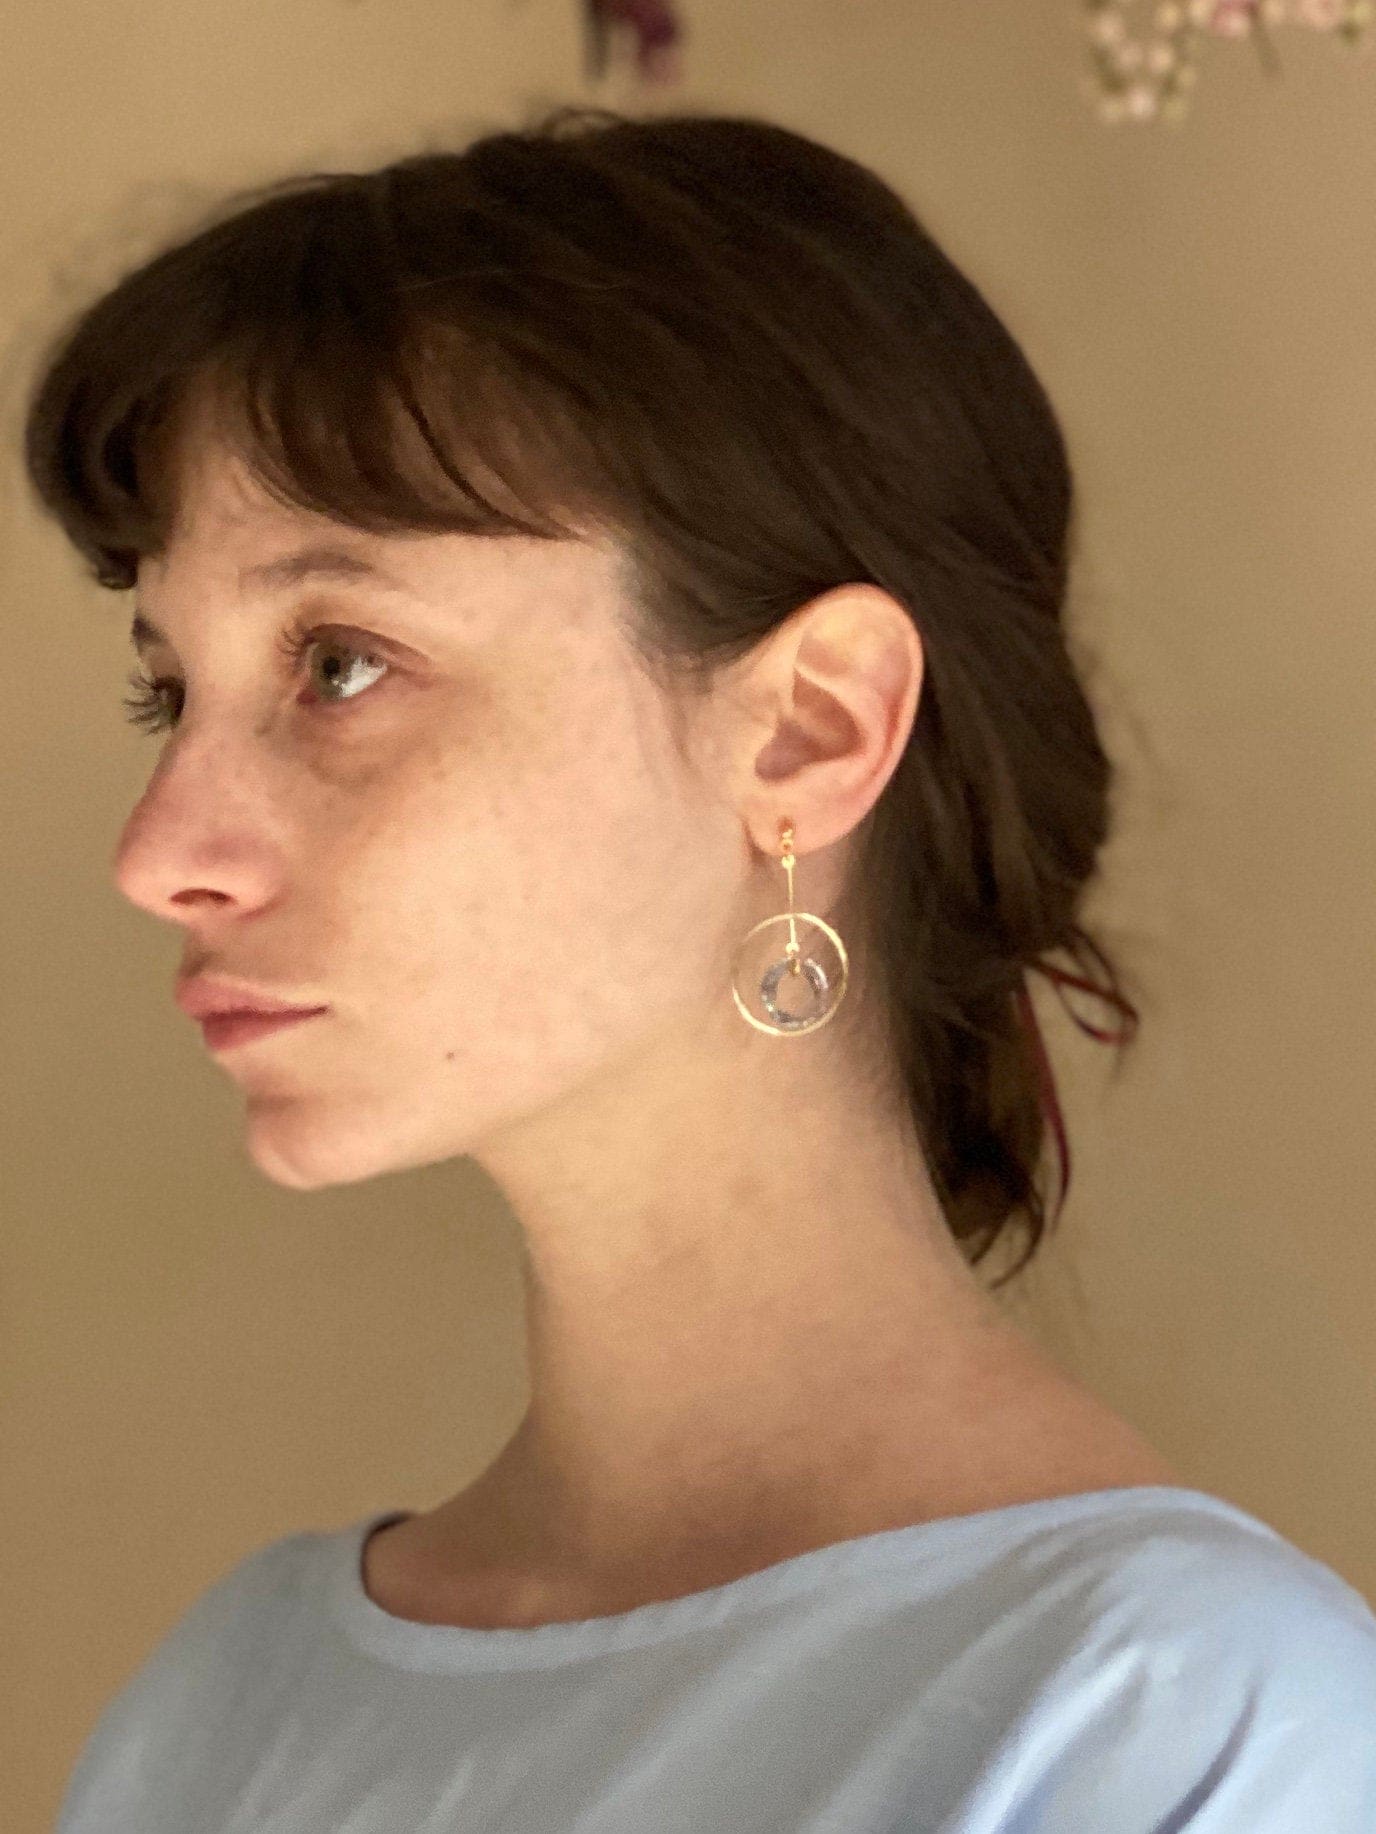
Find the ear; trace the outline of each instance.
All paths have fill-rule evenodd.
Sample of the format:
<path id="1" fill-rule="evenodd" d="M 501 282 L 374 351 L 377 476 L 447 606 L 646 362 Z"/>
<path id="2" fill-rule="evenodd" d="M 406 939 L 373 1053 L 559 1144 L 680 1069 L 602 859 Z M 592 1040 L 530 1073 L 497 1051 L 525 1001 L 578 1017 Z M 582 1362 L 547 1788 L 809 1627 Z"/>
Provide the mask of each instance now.
<path id="1" fill-rule="evenodd" d="M 746 694 L 753 714 L 771 729 L 763 748 L 758 748 L 758 723 L 751 734 L 738 801 L 753 840 L 770 857 L 778 855 L 780 823 L 791 820 L 799 857 L 850 833 L 878 799 L 903 754 L 915 718 L 924 672 L 924 651 L 912 615 L 890 594 L 868 582 L 834 587 L 799 607 L 754 655 Z"/>

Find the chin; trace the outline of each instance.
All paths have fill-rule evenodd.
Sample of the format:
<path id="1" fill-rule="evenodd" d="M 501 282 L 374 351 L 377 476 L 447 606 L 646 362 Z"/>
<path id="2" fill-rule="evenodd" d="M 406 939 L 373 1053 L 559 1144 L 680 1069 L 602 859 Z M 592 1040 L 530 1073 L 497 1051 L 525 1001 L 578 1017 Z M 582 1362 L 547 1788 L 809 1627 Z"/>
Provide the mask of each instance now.
<path id="1" fill-rule="evenodd" d="M 458 1157 L 467 1150 L 463 1143 L 413 1139 L 377 1126 L 370 1128 L 359 1116 L 342 1113 L 331 1120 L 322 1117 L 321 1109 L 310 1101 L 250 1104 L 245 1146 L 248 1158 L 266 1180 L 285 1189 L 304 1192 L 354 1184 Z"/>

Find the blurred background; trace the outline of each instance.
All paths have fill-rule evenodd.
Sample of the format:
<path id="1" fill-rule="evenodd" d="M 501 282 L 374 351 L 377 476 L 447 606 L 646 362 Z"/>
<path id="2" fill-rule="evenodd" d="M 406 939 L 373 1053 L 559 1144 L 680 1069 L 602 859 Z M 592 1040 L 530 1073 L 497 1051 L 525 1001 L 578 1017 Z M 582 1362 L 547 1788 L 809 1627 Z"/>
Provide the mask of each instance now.
<path id="1" fill-rule="evenodd" d="M 1079 478 L 1081 540 L 1070 615 L 1098 663 L 1091 689 L 1120 772 L 1118 828 L 1090 917 L 1147 987 L 1142 1030 L 1119 1076 L 1033 977 L 1073 1142 L 1073 1186 L 1058 1231 L 1003 1302 L 1199 1486 L 1250 1510 L 1375 1599 L 1376 1197 L 1376 745 L 1376 337 L 1376 55 L 1315 30 L 1276 30 L 1281 69 L 1221 36 L 1205 47 L 1184 118 L 1106 120 L 1089 91 L 1086 8 L 1069 0 L 682 0 L 675 81 L 651 81 L 626 34 L 596 68 L 581 0 L 134 0 L 10 0 L 0 32 L 0 624 L 11 687 L 2 732 L 6 895 L 0 903 L 0 1353 L 5 1601 L 0 1814 L 12 1834 L 49 1828 L 72 1761 L 104 1703 L 199 1592 L 249 1550 L 301 1527 L 335 1527 L 377 1507 L 428 1508 L 481 1470 L 512 1431 L 526 1403 L 517 1230 L 498 1192 L 469 1161 L 305 1196 L 269 1186 L 241 1152 L 239 1093 L 169 998 L 182 938 L 125 903 L 108 876 L 115 837 L 151 766 L 154 743 L 122 722 L 129 600 L 95 588 L 22 491 L 16 442 L 32 364 L 59 319 L 228 190 L 297 169 L 363 166 L 509 124 L 556 102 L 764 115 L 866 161 L 900 191 L 1020 339 L 1060 410 Z"/>

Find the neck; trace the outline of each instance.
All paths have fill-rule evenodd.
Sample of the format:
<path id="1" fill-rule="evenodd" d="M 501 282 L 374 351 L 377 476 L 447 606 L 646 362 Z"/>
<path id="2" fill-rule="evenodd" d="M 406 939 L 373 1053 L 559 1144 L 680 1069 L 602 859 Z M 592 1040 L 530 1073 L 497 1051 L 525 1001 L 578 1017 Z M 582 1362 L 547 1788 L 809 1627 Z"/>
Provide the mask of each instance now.
<path id="1" fill-rule="evenodd" d="M 744 1547 L 841 1539 L 882 1521 L 982 1507 L 981 1498 L 1047 1483 L 1057 1435 L 1068 1445 L 1101 1434 L 1116 1417 L 1053 1365 L 982 1287 L 942 1218 L 910 1128 L 853 1075 L 816 1086 L 824 1055 L 753 1049 L 747 1075 L 720 1043 L 697 1064 L 678 1061 L 671 1076 L 644 1073 L 599 1098 L 591 1095 L 479 1154 L 503 1187 L 523 1227 L 530 1407 L 494 1466 L 446 1508 L 517 1558 L 623 1572 L 713 1543 L 730 1560 Z"/>

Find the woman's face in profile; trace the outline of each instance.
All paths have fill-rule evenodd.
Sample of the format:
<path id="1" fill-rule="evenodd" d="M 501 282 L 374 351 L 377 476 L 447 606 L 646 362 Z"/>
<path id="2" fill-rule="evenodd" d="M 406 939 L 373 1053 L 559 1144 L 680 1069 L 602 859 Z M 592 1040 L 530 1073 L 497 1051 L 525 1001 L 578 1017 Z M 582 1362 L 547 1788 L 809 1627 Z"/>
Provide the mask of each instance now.
<path id="1" fill-rule="evenodd" d="M 633 1046 L 706 982 L 741 839 L 738 821 L 692 786 L 672 744 L 659 693 L 638 667 L 616 625 L 621 589 L 615 550 L 590 543 L 452 534 L 376 535 L 275 502 L 223 448 L 200 446 L 182 473 L 178 526 L 164 556 L 141 565 L 135 597 L 146 626 L 140 665 L 165 713 L 155 769 L 121 834 L 113 864 L 117 886 L 135 905 L 184 929 L 182 972 L 234 977 L 285 1001 L 329 1008 L 320 1016 L 221 1051 L 218 1060 L 246 1095 L 250 1157 L 274 1181 L 301 1189 L 344 1183 L 469 1152 L 492 1131 L 530 1115 Z M 377 575 L 268 577 L 266 563 L 326 547 L 368 564 Z"/>

